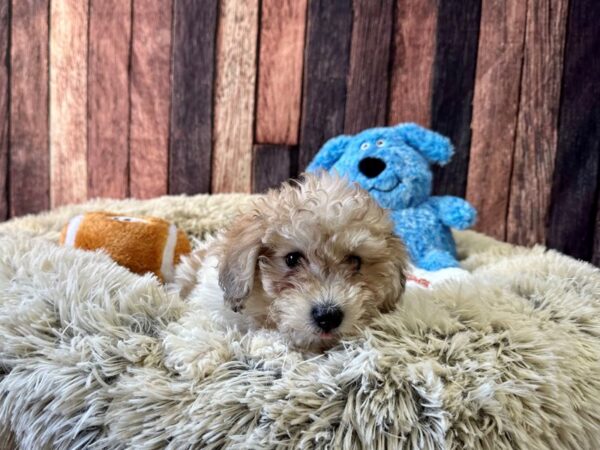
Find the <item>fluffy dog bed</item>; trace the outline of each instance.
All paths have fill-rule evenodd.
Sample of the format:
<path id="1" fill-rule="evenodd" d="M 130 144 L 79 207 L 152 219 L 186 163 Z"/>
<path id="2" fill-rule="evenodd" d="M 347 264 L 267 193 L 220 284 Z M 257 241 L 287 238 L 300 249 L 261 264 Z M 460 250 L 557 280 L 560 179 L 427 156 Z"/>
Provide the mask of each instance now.
<path id="1" fill-rule="evenodd" d="M 163 289 L 154 278 L 137 276 L 111 262 L 108 256 L 55 246 L 59 229 L 69 217 L 84 210 L 105 209 L 131 214 L 149 213 L 171 219 L 197 238 L 225 224 L 239 207 L 246 206 L 249 196 L 234 195 L 161 198 L 149 201 L 97 202 L 16 220 L 0 226 L 0 448 L 167 448 L 171 449 L 200 448 L 466 448 L 487 449 L 600 448 L 600 270 L 544 248 L 524 249 L 503 244 L 470 231 L 456 235 L 463 264 L 474 276 L 430 289 L 411 289 L 396 312 L 379 319 L 360 339 L 348 342 L 322 356 L 308 358 L 286 348 L 275 333 L 261 331 L 243 336 L 217 327 L 205 317 L 198 298 L 185 303 Z"/>

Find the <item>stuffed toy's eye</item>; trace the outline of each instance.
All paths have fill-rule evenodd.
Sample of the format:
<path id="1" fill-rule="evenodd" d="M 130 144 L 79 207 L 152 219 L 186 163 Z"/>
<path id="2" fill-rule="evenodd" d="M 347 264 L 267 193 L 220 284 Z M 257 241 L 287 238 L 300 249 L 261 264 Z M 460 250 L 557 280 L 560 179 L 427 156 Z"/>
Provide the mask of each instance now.
<path id="1" fill-rule="evenodd" d="M 361 150 L 365 150 L 369 148 L 369 143 L 367 142 L 365 142 L 361 144 L 360 148 Z"/>
<path id="2" fill-rule="evenodd" d="M 304 256 L 301 252 L 291 252 L 285 256 L 285 261 L 287 266 L 291 268 L 297 267 L 300 263 Z"/>
<path id="3" fill-rule="evenodd" d="M 355 271 L 359 272 L 362 264 L 362 260 L 360 256 L 354 255 L 349 255 L 346 259 L 348 263 L 352 265 Z"/>
<path id="4" fill-rule="evenodd" d="M 385 143 L 385 141 L 381 139 L 380 139 L 376 141 L 376 146 L 379 147 L 383 147 Z"/>

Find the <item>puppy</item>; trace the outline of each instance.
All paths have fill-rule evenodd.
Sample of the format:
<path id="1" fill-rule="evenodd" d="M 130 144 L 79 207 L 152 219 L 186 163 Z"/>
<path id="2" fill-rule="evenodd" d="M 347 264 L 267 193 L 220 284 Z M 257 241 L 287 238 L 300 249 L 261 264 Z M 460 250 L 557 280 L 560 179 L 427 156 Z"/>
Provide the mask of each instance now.
<path id="1" fill-rule="evenodd" d="M 393 225 L 385 210 L 378 206 L 367 192 L 339 177 L 324 173 L 317 175 L 305 175 L 303 181 L 286 183 L 278 190 L 272 190 L 257 200 L 252 210 L 238 217 L 226 231 L 182 261 L 177 270 L 176 281 L 185 296 L 193 289 L 193 298 L 202 303 L 214 320 L 242 328 L 261 327 L 279 330 L 296 348 L 312 351 L 322 351 L 333 346 L 341 339 L 354 335 L 377 315 L 393 309 L 404 291 L 407 257 L 403 244 L 393 233 Z"/>

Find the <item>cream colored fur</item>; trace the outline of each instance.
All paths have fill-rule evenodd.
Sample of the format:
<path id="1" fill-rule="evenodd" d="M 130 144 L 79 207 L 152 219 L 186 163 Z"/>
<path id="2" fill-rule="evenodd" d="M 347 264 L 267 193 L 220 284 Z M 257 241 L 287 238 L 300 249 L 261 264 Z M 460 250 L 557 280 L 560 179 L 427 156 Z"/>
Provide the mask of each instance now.
<path id="1" fill-rule="evenodd" d="M 267 330 L 228 330 L 192 299 L 185 303 L 174 293 L 166 292 L 154 278 L 134 275 L 112 263 L 106 255 L 55 246 L 59 231 L 69 217 L 90 209 L 108 209 L 126 214 L 152 214 L 166 217 L 198 238 L 227 224 L 240 207 L 248 209 L 249 196 L 177 197 L 146 201 L 103 201 L 16 220 L 0 226 L 0 448 L 11 448 L 17 441 L 23 449 L 54 448 L 157 449 L 214 448 L 286 448 L 591 449 L 600 448 L 600 270 L 544 248 L 527 249 L 509 246 L 469 231 L 455 235 L 463 264 L 474 276 L 425 289 L 409 289 L 399 310 L 381 316 L 359 334 L 321 356 L 309 357 L 288 347 L 279 332 Z"/>

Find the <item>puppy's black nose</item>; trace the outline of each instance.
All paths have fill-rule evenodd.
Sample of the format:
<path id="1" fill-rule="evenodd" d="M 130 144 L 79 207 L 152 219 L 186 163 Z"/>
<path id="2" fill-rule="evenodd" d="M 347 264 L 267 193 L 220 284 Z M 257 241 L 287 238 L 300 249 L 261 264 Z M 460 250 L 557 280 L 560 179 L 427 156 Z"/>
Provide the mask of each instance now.
<path id="1" fill-rule="evenodd" d="M 360 161 L 358 167 L 361 173 L 365 175 L 366 177 L 373 178 L 377 177 L 380 173 L 384 171 L 386 167 L 386 163 L 382 160 L 378 158 L 366 157 Z"/>
<path id="2" fill-rule="evenodd" d="M 344 316 L 343 311 L 339 307 L 333 306 L 317 306 L 313 308 L 311 312 L 313 320 L 318 327 L 324 332 L 328 332 L 336 328 L 340 325 L 342 321 Z"/>

